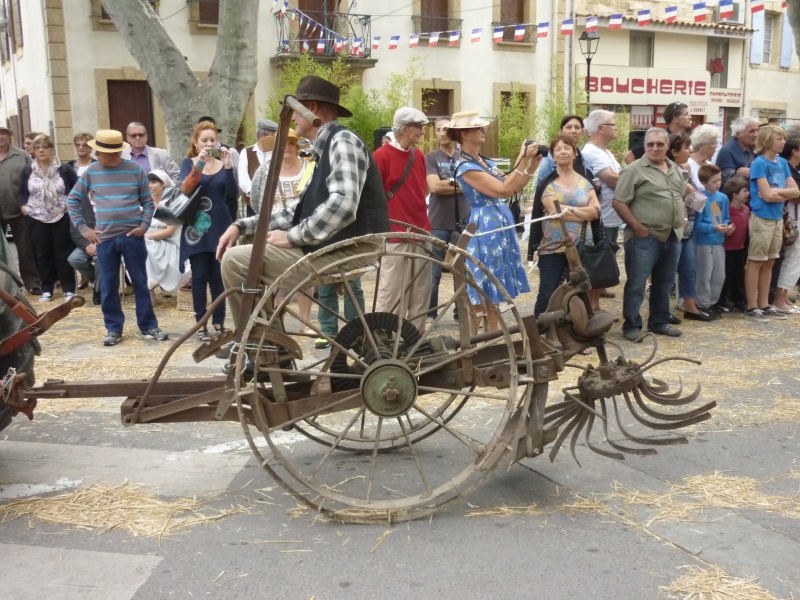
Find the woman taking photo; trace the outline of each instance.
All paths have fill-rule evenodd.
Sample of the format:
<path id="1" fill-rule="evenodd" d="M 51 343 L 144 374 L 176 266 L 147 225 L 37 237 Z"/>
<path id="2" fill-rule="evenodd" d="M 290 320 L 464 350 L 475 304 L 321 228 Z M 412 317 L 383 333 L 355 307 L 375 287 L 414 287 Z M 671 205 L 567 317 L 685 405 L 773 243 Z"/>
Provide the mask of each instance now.
<path id="1" fill-rule="evenodd" d="M 579 243 L 582 228 L 590 222 L 600 218 L 600 204 L 591 182 L 574 170 L 573 164 L 578 154 L 577 147 L 572 139 L 564 135 L 559 135 L 550 144 L 550 153 L 556 165 L 556 176 L 547 185 L 542 195 L 544 215 L 551 215 L 559 213 L 554 202 L 559 201 L 568 235 L 574 242 Z M 539 252 L 538 266 L 540 273 L 540 283 L 534 310 L 536 316 L 546 311 L 549 300 L 569 268 L 564 246 L 554 250 L 540 247 Z M 562 239 L 561 219 L 542 221 L 542 246 L 548 242 Z M 589 295 L 593 311 L 599 310 L 599 300 L 600 290 L 592 289 Z M 586 226 L 586 242 L 592 242 L 591 227 Z"/>
<path id="2" fill-rule="evenodd" d="M 207 302 L 207 291 L 210 287 L 213 302 L 224 290 L 220 264 L 215 255 L 219 239 L 232 222 L 229 204 L 238 197 L 238 187 L 232 167 L 230 150 L 223 146 L 217 149 L 217 127 L 209 121 L 202 121 L 196 126 L 184 160 L 181 164 L 180 175 L 184 192 L 189 193 L 199 185 L 203 187 L 201 193 L 203 198 L 194 223 L 185 225 L 182 230 L 180 246 L 180 266 L 188 258 L 191 264 L 193 305 L 196 321 L 200 320 L 206 312 Z M 223 301 L 212 316 L 212 324 L 217 333 L 223 333 L 226 307 Z M 199 341 L 209 341 L 211 337 L 206 326 L 198 334 Z"/>
<path id="3" fill-rule="evenodd" d="M 148 278 L 148 286 L 153 304 L 156 304 L 155 288 L 160 287 L 166 292 L 171 293 L 178 289 L 181 279 L 181 274 L 179 269 L 180 241 L 181 228 L 174 225 L 169 225 L 153 217 L 149 228 L 144 237 L 148 253 L 146 267 Z M 166 171 L 158 169 L 150 172 L 147 177 L 155 208 L 159 206 L 165 191 L 173 187 L 173 183 Z"/>
<path id="4" fill-rule="evenodd" d="M 77 173 L 67 164 L 63 164 L 54 156 L 53 143 L 49 136 L 41 134 L 32 141 L 35 160 L 24 168 L 20 176 L 17 198 L 28 227 L 34 250 L 36 265 L 42 281 L 42 292 L 39 302 L 48 302 L 52 300 L 55 282 L 60 281 L 65 300 L 74 295 L 76 285 L 75 272 L 67 260 L 74 247 L 70 232 L 70 219 L 67 213 L 66 198 L 77 181 Z"/>
<path id="5" fill-rule="evenodd" d="M 697 211 L 685 204 L 684 209 L 684 233 L 681 242 L 681 251 L 677 268 L 678 284 L 678 307 L 683 309 L 684 319 L 706 322 L 711 321 L 714 317 L 698 308 L 696 304 L 696 249 L 693 233 L 693 229 Z M 692 153 L 691 139 L 687 133 L 680 133 L 670 135 L 667 157 L 678 165 L 684 176 L 689 193 L 695 189 L 692 180 L 688 162 Z M 673 316 L 669 324 L 679 324 L 681 320 Z"/>
<path id="6" fill-rule="evenodd" d="M 467 252 L 483 263 L 501 283 L 512 299 L 530 290 L 526 273 L 523 266 L 514 226 L 515 222 L 510 210 L 503 199 L 521 191 L 530 181 L 541 160 L 541 156 L 537 154 L 538 144 L 523 145 L 513 171 L 506 175 L 502 174 L 492 161 L 480 155 L 480 150 L 485 141 L 485 132 L 489 122 L 479 118 L 477 111 L 455 113 L 447 127 L 447 136 L 461 146 L 460 161 L 456 168 L 455 176 L 471 207 L 469 222 L 477 224 L 477 236 L 472 238 L 466 248 Z M 488 298 L 486 307 L 487 331 L 499 329 L 498 313 L 492 306 L 506 300 L 499 290 L 481 271 L 473 269 L 470 261 L 470 269 L 477 283 Z M 473 308 L 472 330 L 476 333 L 478 325 L 476 313 L 480 312 L 481 297 L 474 288 L 468 286 L 468 296 Z"/>

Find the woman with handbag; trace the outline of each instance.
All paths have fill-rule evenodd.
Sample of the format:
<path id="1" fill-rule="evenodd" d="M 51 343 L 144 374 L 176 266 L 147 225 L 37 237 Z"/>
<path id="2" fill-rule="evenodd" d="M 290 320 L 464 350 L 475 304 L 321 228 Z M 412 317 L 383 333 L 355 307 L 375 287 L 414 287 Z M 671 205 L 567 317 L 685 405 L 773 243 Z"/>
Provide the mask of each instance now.
<path id="1" fill-rule="evenodd" d="M 678 133 L 670 135 L 667 153 L 667 158 L 675 162 L 682 172 L 686 185 L 686 192 L 684 196 L 684 232 L 681 242 L 681 250 L 677 270 L 677 285 L 678 309 L 683 308 L 684 319 L 705 322 L 713 320 L 715 316 L 700 310 L 696 303 L 696 252 L 694 232 L 694 223 L 698 212 L 702 211 L 705 201 L 705 197 L 693 184 L 689 161 L 692 153 L 691 138 L 687 133 Z M 680 324 L 681 320 L 674 316 L 670 316 L 670 324 L 675 325 Z"/>
<path id="2" fill-rule="evenodd" d="M 586 224 L 599 219 L 601 207 L 592 183 L 574 169 L 573 163 L 579 151 L 572 138 L 563 135 L 557 135 L 550 144 L 550 152 L 555 163 L 557 176 L 546 186 L 542 196 L 544 215 L 552 215 L 557 213 L 555 202 L 559 202 L 568 234 L 573 241 L 579 244 L 593 241 L 591 228 L 587 231 Z M 553 249 L 548 248 L 549 242 L 555 242 L 563 239 L 560 219 L 542 221 L 542 240 L 538 250 L 538 268 L 540 272 L 539 288 L 533 314 L 538 315 L 546 311 L 551 297 L 569 268 L 564 247 Z M 599 297 L 601 288 L 590 291 L 590 301 L 594 311 L 599 311 Z"/>
<path id="3" fill-rule="evenodd" d="M 480 155 L 489 121 L 480 118 L 477 112 L 454 113 L 447 127 L 447 134 L 450 139 L 461 145 L 460 161 L 456 167 L 455 176 L 459 186 L 471 204 L 471 210 L 468 223 L 477 223 L 477 235 L 471 239 L 466 248 L 467 252 L 482 262 L 497 278 L 511 298 L 530 291 L 527 275 L 522 263 L 520 250 L 515 231 L 515 224 L 511 212 L 503 199 L 523 189 L 530 181 L 541 160 L 541 155 L 537 155 L 538 144 L 523 144 L 515 168 L 504 176 L 492 161 Z M 486 296 L 486 331 L 499 329 L 499 312 L 494 306 L 506 300 L 497 286 L 480 271 L 472 269 L 472 262 L 467 262 L 478 285 Z M 467 291 L 472 308 L 471 330 L 477 331 L 481 310 L 482 298 L 471 285 Z"/>
<path id="4" fill-rule="evenodd" d="M 32 241 L 36 264 L 42 283 L 40 302 L 48 302 L 52 300 L 56 280 L 60 281 L 65 300 L 74 296 L 76 284 L 75 271 L 67 260 L 75 247 L 70 232 L 70 218 L 67 213 L 66 198 L 77 181 L 77 175 L 72 167 L 59 161 L 54 155 L 54 145 L 50 137 L 42 134 L 33 139 L 34 160 L 21 171 L 17 197 Z"/>
<path id="5" fill-rule="evenodd" d="M 191 193 L 198 185 L 202 187 L 202 201 L 193 222 L 184 225 L 181 236 L 180 255 L 180 266 L 188 259 L 191 265 L 193 306 L 196 320 L 200 320 L 206 312 L 207 302 L 207 291 L 210 287 L 212 302 L 224 291 L 220 262 L 216 258 L 216 250 L 220 238 L 233 222 L 228 204 L 238 196 L 238 185 L 234 176 L 230 151 L 224 146 L 217 148 L 217 127 L 209 121 L 202 121 L 196 125 L 192 139 L 180 167 L 181 190 L 186 194 Z M 211 320 L 216 333 L 223 333 L 226 308 L 224 301 L 214 312 Z M 198 334 L 198 339 L 202 342 L 212 339 L 205 326 Z"/>

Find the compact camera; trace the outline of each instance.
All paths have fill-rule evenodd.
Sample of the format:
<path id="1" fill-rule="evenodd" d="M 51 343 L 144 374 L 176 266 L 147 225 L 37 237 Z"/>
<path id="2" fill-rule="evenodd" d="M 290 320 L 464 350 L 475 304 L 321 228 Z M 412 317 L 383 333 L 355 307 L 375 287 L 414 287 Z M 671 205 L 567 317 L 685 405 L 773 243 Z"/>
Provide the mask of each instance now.
<path id="1" fill-rule="evenodd" d="M 539 144 L 536 155 L 540 155 L 544 157 L 548 156 L 549 152 L 548 146 Z M 532 140 L 526 140 L 525 144 L 526 150 L 530 144 L 535 144 L 536 142 Z"/>
<path id="2" fill-rule="evenodd" d="M 207 149 L 207 156 L 210 158 L 219 158 L 223 155 L 222 154 L 221 150 L 217 148 Z"/>

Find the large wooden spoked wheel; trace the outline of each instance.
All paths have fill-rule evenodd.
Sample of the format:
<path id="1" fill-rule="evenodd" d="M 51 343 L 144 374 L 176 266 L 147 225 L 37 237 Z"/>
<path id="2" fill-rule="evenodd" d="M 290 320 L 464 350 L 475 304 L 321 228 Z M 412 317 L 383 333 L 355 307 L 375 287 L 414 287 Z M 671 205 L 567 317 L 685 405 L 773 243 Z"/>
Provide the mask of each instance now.
<path id="1" fill-rule="evenodd" d="M 304 504 L 335 518 L 350 521 L 405 520 L 423 516 L 468 493 L 486 478 L 501 453 L 498 443 L 514 409 L 530 397 L 529 383 L 521 383 L 520 370 L 530 373 L 530 351 L 520 335 L 509 333 L 512 323 L 522 330 L 521 317 L 512 302 L 500 320 L 501 330 L 495 339 L 469 345 L 466 313 L 456 323 L 451 318 L 452 308 L 478 274 L 504 289 L 482 264 L 452 245 L 447 265 L 440 256 L 449 244 L 417 234 L 382 234 L 348 240 L 307 256 L 282 275 L 270 288 L 258 304 L 242 336 L 246 342 L 236 361 L 236 397 L 246 437 L 262 467 Z M 303 322 L 294 301 L 301 293 L 313 298 L 311 285 L 336 282 L 344 289 L 334 313 L 340 329 L 335 337 L 325 336 L 316 321 Z M 425 282 L 433 265 L 455 266 L 462 261 L 464 279 L 442 276 L 437 319 L 423 326 L 428 300 L 420 311 L 409 310 L 415 288 Z M 508 387 L 480 387 L 464 376 L 464 364 L 479 357 L 484 366 L 503 365 Z M 402 293 L 392 306 L 380 306 L 378 283 L 392 268 Z M 283 300 L 270 311 L 272 294 L 281 288 L 289 290 Z M 314 350 L 313 338 L 329 338 L 331 349 Z M 392 245 L 390 238 L 414 243 L 411 250 Z M 494 310 L 479 289 L 483 310 Z M 325 303 L 324 294 L 317 294 L 315 308 Z M 344 296 L 352 300 L 345 316 Z"/>

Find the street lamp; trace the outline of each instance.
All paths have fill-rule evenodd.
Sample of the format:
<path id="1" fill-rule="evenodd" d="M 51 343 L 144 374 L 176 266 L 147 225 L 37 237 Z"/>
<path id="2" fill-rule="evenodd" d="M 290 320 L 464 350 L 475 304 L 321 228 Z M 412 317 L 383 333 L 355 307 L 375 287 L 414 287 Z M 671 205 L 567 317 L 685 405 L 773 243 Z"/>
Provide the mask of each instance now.
<path id="1" fill-rule="evenodd" d="M 586 61 L 587 68 L 586 81 L 585 85 L 587 97 L 587 105 L 590 105 L 589 98 L 590 94 L 589 89 L 591 61 L 597 50 L 599 45 L 600 37 L 596 31 L 589 32 L 585 31 L 579 36 L 579 41 L 581 52 Z"/>

